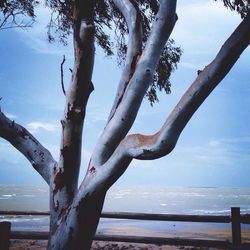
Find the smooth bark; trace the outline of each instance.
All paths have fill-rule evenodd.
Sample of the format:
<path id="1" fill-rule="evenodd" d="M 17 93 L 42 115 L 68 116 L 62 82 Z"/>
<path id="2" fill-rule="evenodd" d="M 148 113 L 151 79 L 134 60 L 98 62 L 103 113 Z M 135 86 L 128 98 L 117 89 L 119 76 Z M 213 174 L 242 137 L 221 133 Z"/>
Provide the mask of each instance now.
<path id="1" fill-rule="evenodd" d="M 121 75 L 120 83 L 119 83 L 115 100 L 109 116 L 108 121 L 111 120 L 116 110 L 122 99 L 129 82 L 133 75 L 142 52 L 142 31 L 141 16 L 138 9 L 136 7 L 130 0 L 113 0 L 115 5 L 123 15 L 126 21 L 128 27 L 129 33 L 127 49 L 125 65 L 123 71 Z"/>
<path id="2" fill-rule="evenodd" d="M 166 120 L 161 129 L 156 133 L 152 135 L 147 135 L 137 134 L 129 135 L 122 141 L 108 161 L 102 166 L 102 171 L 104 171 L 103 178 L 105 180 L 105 176 L 109 176 L 109 180 L 106 182 L 114 183 L 127 168 L 126 162 L 129 164 L 132 159 L 150 160 L 159 158 L 168 154 L 173 150 L 182 131 L 192 116 L 199 107 L 213 90 L 227 74 L 249 44 L 250 40 L 250 13 L 246 17 L 227 40 L 213 61 L 201 72 L 182 97 L 179 102 Z"/>
<path id="3" fill-rule="evenodd" d="M 79 0 L 74 2 L 73 10 L 74 28 L 74 46 L 75 60 L 71 83 L 66 95 L 66 102 L 64 114 L 61 121 L 62 127 L 62 132 L 60 152 L 60 159 L 58 165 L 53 170 L 50 188 L 50 209 L 51 213 L 50 218 L 50 232 L 51 230 L 48 249 L 75 249 L 66 245 L 72 243 L 67 243 L 65 246 L 59 247 L 57 245 L 58 238 L 53 235 L 58 235 L 58 226 L 67 209 L 70 207 L 78 189 L 78 180 L 81 158 L 82 136 L 82 132 L 88 98 L 94 88 L 91 80 L 92 76 L 94 61 L 94 55 L 95 51 L 94 44 L 94 36 L 95 30 L 93 18 L 94 18 L 94 1 L 90 0 L 83 2 Z"/>
<path id="4" fill-rule="evenodd" d="M 107 161 L 121 141 L 126 135 L 134 122 L 144 96 L 149 86 L 152 82 L 154 73 L 162 50 L 172 31 L 176 21 L 176 0 L 172 0 L 168 1 L 162 1 L 154 22 L 151 33 L 146 44 L 146 46 L 136 66 L 135 71 L 129 82 L 123 97 L 112 118 L 107 125 L 99 139 L 93 154 L 94 156 L 96 160 L 91 162 L 91 166 L 98 166 L 103 164 Z M 96 154 L 99 157 L 95 157 Z"/>
<path id="5" fill-rule="evenodd" d="M 129 37 L 128 41 L 126 59 L 124 68 L 122 72 L 115 99 L 108 120 L 107 127 L 113 118 L 118 108 L 122 101 L 131 79 L 134 74 L 139 60 L 142 52 L 142 35 L 141 18 L 140 14 L 134 4 L 129 0 L 113 0 L 115 5 L 125 18 L 128 27 L 129 33 Z M 99 165 L 106 161 L 109 155 L 105 155 L 105 152 L 102 152 L 104 143 L 109 141 L 109 138 L 103 139 L 105 135 L 107 129 L 105 129 L 99 140 L 96 144 L 95 148 L 90 161 L 89 168 L 93 166 Z"/>
<path id="6" fill-rule="evenodd" d="M 183 129 L 199 107 L 214 89 L 228 73 L 250 42 L 250 13 L 245 18 L 224 44 L 215 58 L 197 77 L 172 111 L 161 128 L 154 135 L 147 135 L 137 134 L 127 135 L 135 120 L 143 98 L 148 88 L 152 82 L 153 76 L 163 48 L 169 37 L 177 20 L 176 11 L 176 0 L 160 0 L 160 6 L 144 49 L 142 50 L 141 18 L 135 1 L 129 0 L 113 0 L 113 2 L 124 17 L 129 28 L 129 42 L 126 62 L 122 74 L 114 103 L 106 127 L 98 140 L 85 176 L 78 189 L 78 179 L 81 157 L 82 133 L 88 99 L 93 89 L 92 76 L 95 49 L 94 44 L 95 29 L 94 24 L 94 0 L 75 0 L 73 4 L 74 53 L 75 57 L 74 68 L 69 89 L 66 92 L 66 101 L 64 113 L 61 121 L 62 131 L 59 162 L 55 161 L 47 149 L 42 146 L 33 135 L 20 125 L 9 119 L 0 111 L 0 136 L 8 141 L 27 158 L 36 170 L 50 186 L 50 234 L 48 246 L 49 250 L 89 250 L 96 231 L 105 197 L 107 191 L 125 171 L 133 159 L 149 160 L 159 158 L 170 153 L 174 148 Z"/>

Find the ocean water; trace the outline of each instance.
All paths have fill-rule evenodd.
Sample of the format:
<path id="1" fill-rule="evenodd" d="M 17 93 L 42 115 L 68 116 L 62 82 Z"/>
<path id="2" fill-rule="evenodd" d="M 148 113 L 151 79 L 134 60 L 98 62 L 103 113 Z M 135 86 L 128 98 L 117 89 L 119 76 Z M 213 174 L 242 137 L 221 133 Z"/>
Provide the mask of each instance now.
<path id="1" fill-rule="evenodd" d="M 230 207 L 240 207 L 242 213 L 250 213 L 250 188 L 235 188 L 195 187 L 135 187 L 133 188 L 114 188 L 108 193 L 104 209 L 106 211 L 122 211 L 157 213 L 180 214 L 191 214 L 204 215 L 213 214 L 219 215 L 230 214 Z"/>
<path id="2" fill-rule="evenodd" d="M 138 212 L 151 213 L 184 214 L 211 215 L 225 215 L 230 214 L 230 207 L 240 207 L 242 214 L 250 213 L 250 188 L 223 188 L 205 187 L 203 188 L 189 187 L 116 187 L 110 190 L 107 195 L 103 210 L 109 212 Z M 23 211 L 31 210 L 48 211 L 49 204 L 48 201 L 49 197 L 48 188 L 35 186 L 14 186 L 0 185 L 0 210 L 18 210 Z M 187 232 L 189 225 L 193 230 L 196 226 L 198 229 L 200 224 L 193 222 L 191 227 L 190 223 L 177 222 L 155 222 L 127 220 L 119 220 L 101 219 L 100 224 L 98 228 L 99 232 L 103 232 L 108 231 L 113 228 L 134 228 L 135 232 L 139 228 L 146 230 L 152 230 L 155 232 L 163 232 L 164 230 L 173 231 L 173 227 L 176 230 L 182 230 L 184 227 Z M 0 214 L 0 221 L 6 220 L 11 221 L 13 230 L 33 230 L 48 231 L 49 219 L 47 216 L 4 216 Z M 225 227 L 225 224 L 217 224 L 216 227 Z"/>

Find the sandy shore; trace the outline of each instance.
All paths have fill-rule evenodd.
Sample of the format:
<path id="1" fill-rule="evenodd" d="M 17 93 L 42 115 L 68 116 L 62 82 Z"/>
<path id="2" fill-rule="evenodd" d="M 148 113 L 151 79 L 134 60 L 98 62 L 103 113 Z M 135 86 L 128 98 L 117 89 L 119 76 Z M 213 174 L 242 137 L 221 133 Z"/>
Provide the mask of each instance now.
<path id="1" fill-rule="evenodd" d="M 193 247 L 175 246 L 164 246 L 166 245 L 159 246 L 152 244 L 141 244 L 129 243 L 125 243 L 105 242 L 99 241 L 97 242 L 93 242 L 92 248 L 90 249 L 95 250 L 220 250 L 217 248 Z M 11 243 L 10 250 L 46 250 L 47 241 L 43 240 L 12 240 Z"/>
<path id="2" fill-rule="evenodd" d="M 186 227 L 174 229 L 169 230 L 160 232 L 154 232 L 151 230 L 138 227 L 134 226 L 130 227 L 131 226 L 122 227 L 116 228 L 112 228 L 106 229 L 103 233 L 111 235 L 131 235 L 131 232 L 134 232 L 133 235 L 138 235 L 158 237 L 163 237 L 172 238 L 176 237 L 190 239 L 222 240 L 226 240 L 231 241 L 231 229 L 223 227 L 207 227 L 201 226 L 198 228 Z M 160 246 L 152 244 L 144 244 L 109 242 L 95 241 L 92 246 L 92 250 L 218 250 L 219 248 L 200 247 L 182 246 L 172 246 L 162 245 Z M 11 240 L 10 250 L 46 250 L 47 241 L 43 240 Z M 246 243 L 250 243 L 250 229 L 246 230 L 242 229 L 242 242 Z"/>

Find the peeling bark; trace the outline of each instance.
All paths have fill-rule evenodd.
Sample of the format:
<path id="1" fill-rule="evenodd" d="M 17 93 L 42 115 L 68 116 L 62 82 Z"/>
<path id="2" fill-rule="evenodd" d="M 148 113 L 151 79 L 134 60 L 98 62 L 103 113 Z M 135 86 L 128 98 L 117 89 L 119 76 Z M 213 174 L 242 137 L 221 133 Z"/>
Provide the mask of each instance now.
<path id="1" fill-rule="evenodd" d="M 100 217 L 102 209 L 105 196 L 105 192 L 100 192 L 86 188 L 83 193 L 77 196 L 70 207 L 66 210 L 57 224 L 56 232 L 52 235 L 50 249 L 57 250 L 71 250 L 90 249 L 96 230 Z"/>

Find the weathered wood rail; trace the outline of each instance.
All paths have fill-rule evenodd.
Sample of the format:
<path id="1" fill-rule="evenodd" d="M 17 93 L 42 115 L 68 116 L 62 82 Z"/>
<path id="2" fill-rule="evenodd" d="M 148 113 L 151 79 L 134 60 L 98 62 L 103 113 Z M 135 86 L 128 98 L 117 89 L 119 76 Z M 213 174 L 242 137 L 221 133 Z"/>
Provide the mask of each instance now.
<path id="1" fill-rule="evenodd" d="M 139 243 L 146 243 L 187 246 L 193 246 L 216 247 L 228 249 L 250 249 L 250 245 L 241 242 L 241 224 L 250 224 L 250 214 L 241 215 L 239 207 L 233 207 L 231 210 L 231 215 L 188 215 L 166 214 L 147 214 L 143 213 L 109 212 L 103 212 L 101 218 L 120 219 L 146 220 L 157 221 L 168 221 L 191 222 L 214 223 L 231 223 L 232 235 L 232 239 L 231 241 L 195 239 L 177 238 L 153 237 L 137 236 L 96 234 L 95 240 L 104 241 Z M 0 223 L 0 250 L 9 250 L 9 243 L 10 239 L 39 239 L 48 240 L 49 232 L 19 231 L 15 231 L 11 230 L 11 223 L 6 221 Z M 49 216 L 49 212 L 40 211 L 0 211 L 0 215 L 18 215 Z"/>

